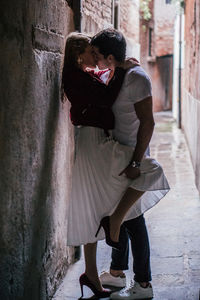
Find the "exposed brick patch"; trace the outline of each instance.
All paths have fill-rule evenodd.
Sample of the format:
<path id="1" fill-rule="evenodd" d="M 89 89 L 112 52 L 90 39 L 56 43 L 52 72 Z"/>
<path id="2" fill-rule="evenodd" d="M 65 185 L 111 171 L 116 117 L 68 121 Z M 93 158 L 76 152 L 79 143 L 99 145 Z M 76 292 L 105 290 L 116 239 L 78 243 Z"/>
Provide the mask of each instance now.
<path id="1" fill-rule="evenodd" d="M 185 19 L 185 57 L 185 87 L 196 99 L 200 99 L 200 84 L 198 84 L 200 76 L 200 5 L 199 1 L 195 0 L 187 1 L 186 0 Z"/>
<path id="2" fill-rule="evenodd" d="M 87 0 L 83 0 L 82 3 L 83 22 L 82 26 L 82 30 L 86 32 L 96 33 L 97 31 L 101 30 L 105 27 L 111 25 L 112 19 L 112 1 L 110 0 L 93 0 L 95 1 Z"/>

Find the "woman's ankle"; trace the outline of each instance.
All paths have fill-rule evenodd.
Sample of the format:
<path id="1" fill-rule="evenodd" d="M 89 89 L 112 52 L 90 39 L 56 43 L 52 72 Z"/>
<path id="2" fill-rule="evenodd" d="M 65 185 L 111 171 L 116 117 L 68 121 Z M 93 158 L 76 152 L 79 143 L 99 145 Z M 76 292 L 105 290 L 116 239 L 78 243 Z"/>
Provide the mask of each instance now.
<path id="1" fill-rule="evenodd" d="M 95 274 L 95 275 L 91 273 L 88 273 L 86 270 L 85 273 L 90 281 L 91 281 L 92 285 L 93 283 L 94 285 L 99 291 L 103 290 L 100 280 L 98 275 Z"/>
<path id="2" fill-rule="evenodd" d="M 85 270 L 85 273 L 89 279 L 91 279 L 95 280 L 99 279 L 99 278 L 98 274 L 87 270 Z"/>
<path id="3" fill-rule="evenodd" d="M 120 228 L 121 225 L 123 221 L 123 218 L 117 214 L 117 216 L 114 212 L 111 216 L 110 214 L 110 222 L 111 222 L 116 226 Z"/>

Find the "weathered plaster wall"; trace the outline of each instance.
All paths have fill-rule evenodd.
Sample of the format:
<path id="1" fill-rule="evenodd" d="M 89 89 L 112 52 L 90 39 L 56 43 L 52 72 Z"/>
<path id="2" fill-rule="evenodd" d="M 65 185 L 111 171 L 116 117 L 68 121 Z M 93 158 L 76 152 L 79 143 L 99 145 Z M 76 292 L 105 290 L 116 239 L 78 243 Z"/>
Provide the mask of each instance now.
<path id="1" fill-rule="evenodd" d="M 165 3 L 165 0 L 154 0 L 154 12 L 155 28 L 154 26 L 155 34 L 155 55 L 158 56 L 162 56 L 170 54 L 173 54 L 174 30 L 174 24 L 177 10 L 175 5 Z"/>
<path id="2" fill-rule="evenodd" d="M 139 1 L 137 0 L 125 0 L 120 2 L 120 27 L 123 31 L 127 38 L 133 39 L 136 43 L 139 43 Z"/>
<path id="3" fill-rule="evenodd" d="M 127 43 L 127 56 L 137 58 L 139 61 L 140 57 L 140 51 L 139 36 L 140 30 L 139 26 L 140 24 L 139 15 L 140 17 L 139 10 L 139 0 L 122 0 L 124 1 L 120 1 L 120 29 L 123 33 L 125 36 Z"/>
<path id="4" fill-rule="evenodd" d="M 173 59 L 171 55 L 173 54 L 173 45 L 174 25 L 175 15 L 176 13 L 175 6 L 171 4 L 166 4 L 164 0 L 152 0 L 149 5 L 151 12 L 152 18 L 148 21 L 141 19 L 140 22 L 140 34 L 141 56 L 141 63 L 143 67 L 147 72 L 152 80 L 153 102 L 153 107 L 154 111 L 159 111 L 171 109 L 172 101 L 172 71 Z"/>
<path id="5" fill-rule="evenodd" d="M 67 228 L 66 217 L 70 188 L 71 168 L 73 161 L 73 131 L 68 117 L 69 113 L 69 108 L 67 103 L 63 105 L 60 100 L 60 83 L 65 37 L 67 33 L 73 30 L 73 14 L 66 1 L 60 0 L 42 1 L 26 0 L 18 1 L 2 0 L 0 6 L 1 15 L 0 28 L 0 93 L 1 97 L 0 108 L 0 300 L 38 300 L 49 299 L 61 279 L 73 257 L 73 248 L 66 247 L 66 232 Z"/>
<path id="6" fill-rule="evenodd" d="M 200 116 L 200 4 L 198 0 L 193 0 L 189 1 L 187 0 L 185 10 L 185 66 L 184 70 L 183 91 L 182 114 L 182 126 L 185 132 L 188 143 L 195 172 L 196 178 L 196 184 L 200 192 L 200 150 L 200 128 L 199 124 Z"/>

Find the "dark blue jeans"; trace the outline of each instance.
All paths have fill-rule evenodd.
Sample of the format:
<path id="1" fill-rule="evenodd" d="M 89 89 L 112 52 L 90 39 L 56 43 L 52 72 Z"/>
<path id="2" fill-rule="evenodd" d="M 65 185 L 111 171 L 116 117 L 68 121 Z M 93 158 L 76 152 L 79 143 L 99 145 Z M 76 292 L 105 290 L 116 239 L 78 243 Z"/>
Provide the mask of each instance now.
<path id="1" fill-rule="evenodd" d="M 129 248 L 129 238 L 130 238 L 132 250 L 133 260 L 133 264 L 134 280 L 138 282 L 146 282 L 151 281 L 150 255 L 150 251 L 148 235 L 144 217 L 142 215 L 136 218 L 126 221 L 122 224 L 120 234 L 120 241 L 122 249 L 120 250 L 112 249 L 112 256 L 111 269 L 116 270 L 128 270 Z"/>

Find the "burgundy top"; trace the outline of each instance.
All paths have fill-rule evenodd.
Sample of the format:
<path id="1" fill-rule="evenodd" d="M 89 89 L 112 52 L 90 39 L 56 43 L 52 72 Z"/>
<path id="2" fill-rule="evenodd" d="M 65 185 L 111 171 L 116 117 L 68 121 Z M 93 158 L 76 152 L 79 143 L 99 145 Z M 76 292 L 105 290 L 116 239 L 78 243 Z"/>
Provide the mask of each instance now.
<path id="1" fill-rule="evenodd" d="M 108 85 L 106 85 L 98 78 L 98 74 L 93 73 L 92 75 L 77 68 L 65 68 L 63 72 L 63 76 L 64 90 L 66 94 L 68 99 L 71 103 L 71 111 L 70 109 L 72 124 L 77 125 L 92 126 L 107 129 L 114 129 L 114 116 L 111 108 L 118 95 L 119 92 L 122 85 L 126 70 L 120 68 L 116 68 L 113 78 L 110 81 Z"/>

